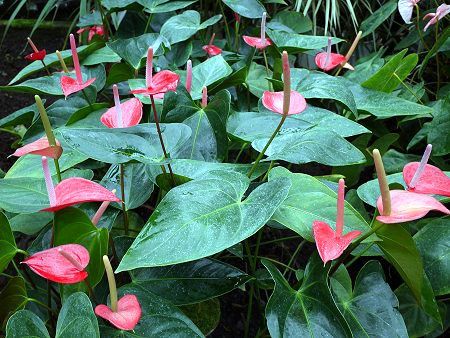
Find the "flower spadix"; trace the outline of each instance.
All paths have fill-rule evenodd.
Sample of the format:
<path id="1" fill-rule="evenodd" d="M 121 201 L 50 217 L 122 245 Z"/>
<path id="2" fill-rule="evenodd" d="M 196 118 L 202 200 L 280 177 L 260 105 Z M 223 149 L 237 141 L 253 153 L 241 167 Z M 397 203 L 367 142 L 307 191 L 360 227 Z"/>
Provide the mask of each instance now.
<path id="1" fill-rule="evenodd" d="M 44 59 L 46 55 L 46 51 L 45 49 L 39 50 L 33 42 L 29 36 L 27 39 L 28 43 L 32 49 L 33 51 L 33 53 L 31 53 L 25 56 L 25 60 L 26 59 L 30 61 L 34 61 L 38 60 L 40 61 L 44 60 Z"/>
<path id="2" fill-rule="evenodd" d="M 142 108 L 143 106 L 140 100 L 136 98 L 132 98 L 122 103 L 120 102 L 120 98 L 117 85 L 115 83 L 113 86 L 113 93 L 115 106 L 109 109 L 102 115 L 100 120 L 103 124 L 109 128 L 125 128 L 137 125 L 141 121 L 142 117 Z"/>
<path id="3" fill-rule="evenodd" d="M 103 256 L 103 260 L 108 280 L 110 292 L 110 307 L 104 304 L 96 305 L 95 312 L 96 315 L 108 321 L 117 328 L 123 330 L 133 330 L 141 318 L 142 312 L 137 296 L 129 294 L 125 295 L 118 300 L 116 284 L 113 271 L 111 265 L 107 256 Z"/>
<path id="4" fill-rule="evenodd" d="M 306 101 L 302 95 L 296 91 L 291 90 L 290 71 L 288 56 L 287 52 L 285 50 L 282 55 L 283 72 L 284 90 L 279 92 L 274 92 L 266 91 L 263 93 L 262 100 L 263 106 L 272 111 L 283 115 L 287 115 L 298 114 L 306 109 Z"/>
<path id="5" fill-rule="evenodd" d="M 186 89 L 189 93 L 191 92 L 192 84 L 192 61 L 190 60 L 188 60 L 186 66 Z"/>
<path id="6" fill-rule="evenodd" d="M 345 202 L 344 198 L 345 184 L 344 180 L 340 178 L 338 188 L 337 208 L 336 227 L 334 231 L 330 225 L 322 221 L 313 221 L 313 233 L 317 249 L 324 264 L 341 256 L 344 251 L 354 239 L 361 235 L 361 231 L 352 231 L 344 235 L 343 236 L 344 218 L 344 206 Z"/>
<path id="7" fill-rule="evenodd" d="M 168 91 L 175 91 L 178 84 L 179 79 L 179 75 L 175 73 L 168 70 L 164 70 L 157 73 L 153 75 L 153 48 L 149 47 L 147 52 L 146 71 L 146 88 L 142 88 L 130 91 L 134 94 L 153 95 L 166 93 Z"/>
<path id="8" fill-rule="evenodd" d="M 429 212 L 433 210 L 440 211 L 446 214 L 450 214 L 450 211 L 441 203 L 431 196 L 421 194 L 409 191 L 401 190 L 395 190 L 389 191 L 389 188 L 380 153 L 376 148 L 373 152 L 374 161 L 377 173 L 381 194 L 377 201 L 377 207 L 380 214 L 376 219 L 382 223 L 399 223 L 406 222 L 422 218 Z"/>
<path id="9" fill-rule="evenodd" d="M 436 167 L 427 163 L 431 154 L 432 149 L 432 145 L 428 144 L 420 162 L 409 162 L 403 169 L 403 177 L 409 191 L 424 194 L 435 194 L 450 197 L 450 178 L 443 171 Z"/>
<path id="10" fill-rule="evenodd" d="M 77 52 L 75 39 L 73 34 L 70 34 L 70 44 L 72 53 L 72 57 L 75 70 L 76 77 L 75 79 L 69 76 L 62 76 L 60 80 L 61 87 L 64 94 L 66 98 L 71 94 L 82 90 L 92 84 L 96 79 L 94 78 L 89 79 L 85 82 L 83 82 L 82 74 L 78 56 Z"/>
<path id="11" fill-rule="evenodd" d="M 215 33 L 213 33 L 210 40 L 208 44 L 203 46 L 202 48 L 210 57 L 218 55 L 222 53 L 222 49 L 217 46 L 216 47 L 213 43 L 215 38 Z"/>
<path id="12" fill-rule="evenodd" d="M 267 38 L 266 37 L 265 32 L 266 34 L 266 18 L 267 14 L 265 11 L 262 16 L 261 23 L 261 30 L 260 37 L 243 36 L 244 41 L 250 46 L 260 50 L 264 49 L 272 44 L 271 40 Z"/>
<path id="13" fill-rule="evenodd" d="M 82 245 L 74 244 L 66 244 L 42 251 L 36 253 L 22 261 L 21 263 L 26 265 L 34 272 L 40 276 L 54 282 L 64 284 L 70 284 L 77 283 L 86 279 L 89 274 L 84 270 L 90 261 L 89 252 Z"/>
<path id="14" fill-rule="evenodd" d="M 315 58 L 315 62 L 317 67 L 325 71 L 329 71 L 333 69 L 342 64 L 344 68 L 353 69 L 353 67 L 346 62 L 348 61 L 347 57 L 341 54 L 331 52 L 332 40 L 330 36 L 328 39 L 327 51 L 325 52 L 318 53 Z"/>
<path id="15" fill-rule="evenodd" d="M 47 158 L 43 155 L 42 162 L 44 176 L 50 204 L 50 207 L 42 210 L 43 211 L 55 212 L 72 205 L 89 202 L 100 202 L 107 201 L 117 202 L 121 201 L 110 191 L 99 184 L 80 177 L 74 177 L 63 180 L 54 187 L 48 164 Z"/>

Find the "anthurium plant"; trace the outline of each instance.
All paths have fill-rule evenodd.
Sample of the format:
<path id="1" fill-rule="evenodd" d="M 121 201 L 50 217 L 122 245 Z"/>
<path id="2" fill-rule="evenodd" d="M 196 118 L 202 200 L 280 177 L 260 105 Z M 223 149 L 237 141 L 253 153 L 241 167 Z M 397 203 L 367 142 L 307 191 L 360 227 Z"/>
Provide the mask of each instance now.
<path id="1" fill-rule="evenodd" d="M 301 1 L 174 1 L 107 0 L 79 2 L 88 8 L 68 34 L 68 45 L 59 51 L 26 40 L 29 64 L 0 89 L 31 96 L 35 103 L 0 119 L 0 129 L 18 137 L 4 157 L 13 156 L 16 162 L 0 177 L 0 332 L 7 337 L 332 337 L 436 337 L 448 330 L 450 314 L 450 170 L 449 156 L 450 90 L 448 69 L 450 4 L 414 0 L 384 1 L 350 30 L 327 32 L 321 18 L 309 19 Z M 377 35 L 384 26 L 399 32 L 384 40 Z"/>

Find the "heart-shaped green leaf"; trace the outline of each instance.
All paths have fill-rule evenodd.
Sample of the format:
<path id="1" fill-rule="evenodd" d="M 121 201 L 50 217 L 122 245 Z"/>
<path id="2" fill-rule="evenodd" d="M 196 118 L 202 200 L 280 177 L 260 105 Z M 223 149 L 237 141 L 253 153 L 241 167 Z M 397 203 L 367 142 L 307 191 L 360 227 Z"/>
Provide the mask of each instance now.
<path id="1" fill-rule="evenodd" d="M 1 291 L 0 294 L 0 298 L 2 302 L 2 306 L 0 308 L 0 328 L 4 329 L 7 323 L 8 318 L 17 311 L 24 308 L 28 302 L 28 297 L 24 279 L 21 277 L 12 277 Z"/>
<path id="2" fill-rule="evenodd" d="M 37 315 L 32 312 L 28 310 L 21 310 L 12 315 L 7 324 L 6 331 L 6 338 L 21 338 L 25 337 L 42 338 L 50 338 L 50 335 L 44 323 Z"/>
<path id="3" fill-rule="evenodd" d="M 200 180 L 194 180 L 171 189 L 160 203 L 122 260 L 117 271 L 130 270 L 141 267 L 151 267 L 182 263 L 206 257 L 232 246 L 251 236 L 263 226 L 286 197 L 290 184 L 286 179 L 278 179 L 261 185 L 257 188 L 244 200 L 241 200 L 250 183 L 249 179 L 241 174 L 233 172 L 218 171 L 210 173 Z"/>
<path id="4" fill-rule="evenodd" d="M 240 15 L 247 18 L 261 18 L 263 13 L 266 11 L 263 5 L 257 0 L 248 0 L 244 1 L 236 0 L 220 0 L 235 12 Z"/>

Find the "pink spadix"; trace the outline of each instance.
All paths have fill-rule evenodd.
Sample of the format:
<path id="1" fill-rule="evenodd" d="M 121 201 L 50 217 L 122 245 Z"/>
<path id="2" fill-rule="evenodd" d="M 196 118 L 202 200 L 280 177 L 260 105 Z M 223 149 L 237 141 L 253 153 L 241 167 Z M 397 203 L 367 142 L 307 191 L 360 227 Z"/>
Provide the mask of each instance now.
<path id="1" fill-rule="evenodd" d="M 187 61 L 186 68 L 186 88 L 189 93 L 191 92 L 192 82 L 192 62 L 190 59 Z"/>
<path id="2" fill-rule="evenodd" d="M 46 156 L 42 156 L 42 164 L 45 182 L 51 207 L 54 207 L 57 203 L 55 190 L 49 168 L 48 161 Z"/>
<path id="3" fill-rule="evenodd" d="M 202 96 L 201 107 L 204 108 L 206 107 L 208 103 L 207 89 L 206 85 L 204 88 L 203 86 L 202 92 Z"/>
<path id="4" fill-rule="evenodd" d="M 114 106 L 106 111 L 101 117 L 100 120 L 103 124 L 109 128 L 126 128 L 138 125 L 142 118 L 142 111 L 143 107 L 142 103 L 139 99 L 135 98 L 130 99 L 122 103 L 120 101 L 120 97 L 118 87 L 115 83 L 112 88 L 113 90 Z"/>
<path id="5" fill-rule="evenodd" d="M 108 207 L 111 202 L 112 201 L 104 201 L 102 203 L 97 211 L 91 220 L 94 225 L 97 225 L 102 216 Z M 113 188 L 112 193 L 115 194 L 116 192 L 115 188 L 114 190 Z"/>
<path id="6" fill-rule="evenodd" d="M 119 128 L 123 128 L 123 119 L 121 106 L 119 94 L 117 85 L 115 83 L 113 86 L 113 93 L 115 105 L 115 107 L 117 115 L 118 126 Z"/>
<path id="7" fill-rule="evenodd" d="M 354 239 L 361 235 L 361 231 L 352 231 L 343 236 L 345 201 L 345 181 L 340 178 L 338 186 L 337 208 L 336 225 L 336 230 L 334 231 L 327 222 L 319 221 L 313 221 L 313 233 L 319 254 L 324 264 L 341 256 L 344 251 L 351 243 Z"/>
<path id="8" fill-rule="evenodd" d="M 420 163 L 413 177 L 409 183 L 409 188 L 414 188 L 419 179 L 423 173 L 427 164 L 432 151 L 432 145 L 428 144 L 423 155 Z"/>
<path id="9" fill-rule="evenodd" d="M 271 40 L 267 38 L 266 37 L 265 32 L 266 34 L 266 18 L 267 14 L 265 11 L 262 15 L 260 37 L 243 36 L 244 41 L 250 46 L 261 50 L 266 48 L 267 47 L 272 44 Z"/>
<path id="10" fill-rule="evenodd" d="M 69 76 L 62 76 L 60 80 L 61 87 L 64 94 L 66 98 L 71 94 L 82 90 L 92 84 L 95 80 L 95 78 L 88 79 L 87 81 L 83 83 L 82 74 L 78 56 L 76 46 L 75 38 L 73 34 L 70 34 L 70 44 L 72 53 L 72 57 L 76 75 L 76 80 Z"/>
<path id="11" fill-rule="evenodd" d="M 149 89 L 152 85 L 153 73 L 153 48 L 151 47 L 149 47 L 147 52 L 146 69 L 146 85 Z"/>

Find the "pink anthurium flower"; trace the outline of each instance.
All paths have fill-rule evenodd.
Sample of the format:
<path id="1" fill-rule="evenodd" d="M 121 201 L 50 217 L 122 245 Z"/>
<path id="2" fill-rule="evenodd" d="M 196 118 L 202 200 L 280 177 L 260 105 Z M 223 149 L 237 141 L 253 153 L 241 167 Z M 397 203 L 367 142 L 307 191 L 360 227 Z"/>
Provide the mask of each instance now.
<path id="1" fill-rule="evenodd" d="M 420 0 L 399 0 L 398 3 L 398 9 L 401 16 L 405 23 L 407 24 L 411 23 L 411 19 L 413 12 L 414 8 L 416 5 Z"/>
<path id="2" fill-rule="evenodd" d="M 120 199 L 115 196 L 116 195 L 97 183 L 78 177 L 69 178 L 62 181 L 54 187 L 49 168 L 47 159 L 44 155 L 42 158 L 42 163 L 45 181 L 50 203 L 50 207 L 41 210 L 44 211 L 54 212 L 73 205 L 89 202 L 100 202 L 107 201 L 120 202 Z"/>
<path id="3" fill-rule="evenodd" d="M 192 82 L 192 61 L 190 60 L 188 60 L 186 66 L 186 88 L 189 93 L 191 92 Z"/>
<path id="4" fill-rule="evenodd" d="M 338 189 L 337 209 L 336 228 L 336 232 L 331 228 L 329 224 L 321 221 L 313 221 L 313 234 L 319 254 L 324 264 L 341 256 L 344 251 L 351 243 L 354 239 L 361 235 L 361 231 L 352 231 L 343 236 L 344 216 L 344 205 L 345 201 L 344 197 L 345 183 L 344 179 L 340 179 Z"/>
<path id="5" fill-rule="evenodd" d="M 13 156 L 20 157 L 28 154 L 32 154 L 49 157 L 51 158 L 58 159 L 61 155 L 63 151 L 62 147 L 61 147 L 59 142 L 56 139 L 56 146 L 52 146 L 50 145 L 46 136 L 45 136 L 35 141 L 17 149 L 12 155 Z"/>
<path id="6" fill-rule="evenodd" d="M 347 63 L 347 58 L 343 55 L 336 53 L 331 53 L 332 40 L 329 36 L 328 41 L 327 52 L 322 52 L 316 55 L 315 60 L 317 67 L 325 71 L 329 71 L 335 68 L 345 62 L 344 67 L 352 70 L 354 69 L 351 65 Z"/>
<path id="7" fill-rule="evenodd" d="M 437 200 L 431 196 L 403 190 L 390 190 L 391 208 L 391 212 L 387 215 L 383 215 L 383 204 L 381 196 L 377 199 L 377 206 L 381 215 L 377 216 L 377 220 L 383 223 L 399 223 L 406 222 L 422 218 L 429 212 L 433 210 L 436 210 L 446 214 L 450 214 L 450 210 Z"/>
<path id="8" fill-rule="evenodd" d="M 108 321 L 112 324 L 119 329 L 124 330 L 133 330 L 139 321 L 141 317 L 142 311 L 136 295 L 127 294 L 120 298 L 117 303 L 117 311 L 112 311 L 112 309 L 106 305 L 102 304 L 96 306 L 95 310 L 95 314 L 100 317 Z"/>
<path id="9" fill-rule="evenodd" d="M 204 88 L 203 86 L 202 92 L 202 96 L 201 107 L 204 108 L 206 107 L 208 103 L 207 89 L 206 85 Z"/>
<path id="10" fill-rule="evenodd" d="M 25 56 L 25 59 L 30 61 L 34 61 L 38 60 L 42 61 L 45 57 L 46 55 L 46 51 L 45 49 L 39 50 L 38 49 L 31 39 L 28 37 L 27 39 L 29 44 L 33 50 L 33 53 L 31 53 Z"/>
<path id="11" fill-rule="evenodd" d="M 101 117 L 101 122 L 109 128 L 124 128 L 133 126 L 138 125 L 142 118 L 142 108 L 143 106 L 140 100 L 136 98 L 133 98 L 121 104 L 117 85 L 115 83 L 113 86 L 113 91 L 115 106 L 107 110 Z"/>
<path id="12" fill-rule="evenodd" d="M 439 21 L 445 16 L 450 13 L 450 5 L 448 5 L 444 3 L 437 8 L 435 13 L 430 13 L 426 14 L 423 18 L 423 20 L 430 19 L 429 21 L 424 28 L 425 32 L 430 26 L 435 24 Z"/>
<path id="13" fill-rule="evenodd" d="M 428 144 L 420 163 L 418 162 L 409 162 L 403 169 L 403 177 L 409 191 L 424 194 L 435 194 L 450 197 L 450 178 L 443 171 L 436 167 L 427 163 L 432 150 L 432 145 Z"/>
<path id="14" fill-rule="evenodd" d="M 54 282 L 64 284 L 72 284 L 77 283 L 86 279 L 89 274 L 84 270 L 90 261 L 89 253 L 85 247 L 77 244 L 66 244 L 36 253 L 25 259 L 22 263 L 27 265 L 34 272 L 40 276 Z"/>
<path id="15" fill-rule="evenodd" d="M 74 38 L 73 34 L 70 34 L 70 46 L 71 46 L 73 62 L 76 74 L 76 79 L 69 76 L 62 76 L 60 80 L 61 87 L 64 94 L 66 98 L 71 94 L 82 90 L 92 84 L 96 79 L 94 78 L 89 79 L 85 82 L 83 82 L 80 64 L 79 65 L 79 60 L 76 48 L 75 38 Z"/>
<path id="16" fill-rule="evenodd" d="M 218 55 L 222 53 L 222 49 L 218 47 L 213 44 L 215 37 L 215 33 L 213 33 L 211 38 L 209 42 L 209 44 L 203 46 L 202 48 L 210 57 Z"/>
<path id="17" fill-rule="evenodd" d="M 255 48 L 258 49 L 262 50 L 271 45 L 272 41 L 265 36 L 266 16 L 266 12 L 264 12 L 262 16 L 261 27 L 261 32 L 260 37 L 257 37 L 243 36 L 244 41 L 250 46 Z"/>
<path id="18" fill-rule="evenodd" d="M 116 327 L 122 330 L 133 330 L 141 318 L 142 312 L 137 296 L 129 294 L 125 295 L 118 300 L 116 284 L 112 267 L 106 254 L 103 258 L 110 291 L 110 307 L 103 304 L 96 306 L 95 311 L 96 315 L 108 321 Z"/>
<path id="19" fill-rule="evenodd" d="M 262 97 L 262 102 L 265 107 L 270 110 L 279 114 L 285 115 L 285 113 L 283 108 L 284 104 L 284 91 L 279 92 L 275 92 L 265 91 Z M 307 105 L 306 101 L 302 95 L 296 91 L 290 89 L 289 111 L 288 109 L 287 115 L 299 114 L 305 110 Z M 285 77 L 284 81 L 288 81 L 290 87 L 290 70 L 288 58 L 287 53 L 283 53 L 282 60 L 283 69 L 283 73 L 289 75 Z"/>
<path id="20" fill-rule="evenodd" d="M 180 77 L 179 75 L 173 72 L 166 70 L 161 71 L 153 75 L 153 48 L 149 47 L 147 52 L 146 73 L 146 88 L 132 90 L 131 93 L 136 94 L 151 95 L 153 96 L 157 94 L 164 93 L 168 91 L 175 91 Z"/>
<path id="21" fill-rule="evenodd" d="M 96 26 L 86 27 L 81 28 L 75 32 L 79 35 L 86 31 L 89 31 L 88 38 L 88 42 L 90 42 L 95 35 L 103 36 L 105 33 L 103 25 L 94 25 Z"/>
<path id="22" fill-rule="evenodd" d="M 284 95 L 283 91 L 279 92 L 275 92 L 265 91 L 262 97 L 262 102 L 265 107 L 270 110 L 279 114 L 283 114 L 283 101 Z M 288 115 L 298 114 L 305 110 L 307 105 L 304 97 L 299 93 L 297 91 L 291 90 L 289 110 Z"/>

